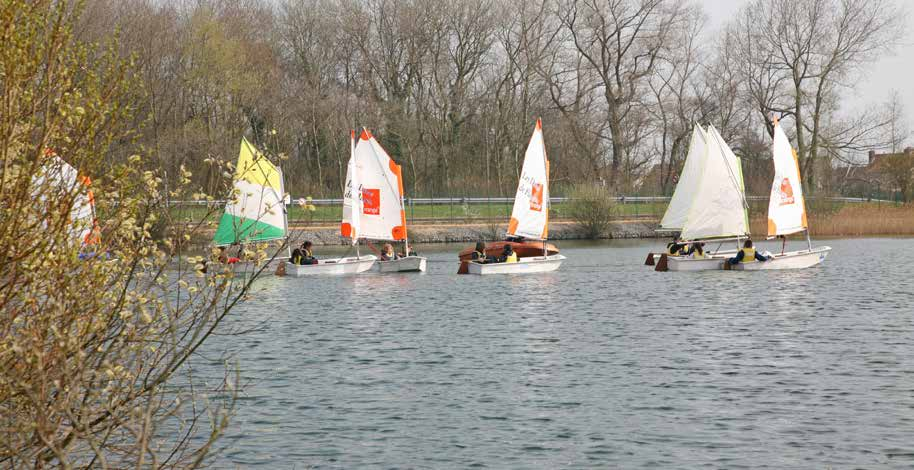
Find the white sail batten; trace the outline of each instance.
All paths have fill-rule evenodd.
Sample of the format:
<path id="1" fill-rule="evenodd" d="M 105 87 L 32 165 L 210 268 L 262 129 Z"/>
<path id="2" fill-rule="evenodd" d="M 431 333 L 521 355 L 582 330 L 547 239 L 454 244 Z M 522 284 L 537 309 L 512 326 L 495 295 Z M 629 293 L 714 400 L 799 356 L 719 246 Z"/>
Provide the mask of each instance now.
<path id="1" fill-rule="evenodd" d="M 358 237 L 379 240 L 403 240 L 406 235 L 405 213 L 402 203 L 402 175 L 400 166 L 395 163 L 377 141 L 367 130 L 363 130 L 353 152 L 353 158 L 358 181 L 361 187 L 361 210 L 358 215 L 359 223 Z"/>
<path id="2" fill-rule="evenodd" d="M 743 179 L 739 160 L 713 126 L 708 126 L 707 154 L 699 185 L 682 231 L 681 237 L 686 240 L 747 236 L 749 231 L 745 203 Z"/>
<path id="3" fill-rule="evenodd" d="M 768 236 L 788 235 L 806 230 L 808 225 L 797 157 L 790 144 L 789 140 L 779 124 L 775 120 L 772 150 L 772 158 L 774 166 L 774 177 L 771 189 L 768 212 Z"/>
<path id="4" fill-rule="evenodd" d="M 507 233 L 513 236 L 545 240 L 548 235 L 548 216 L 549 194 L 548 181 L 549 165 L 544 144 L 541 121 L 538 119 L 526 151 Z"/>
<path id="5" fill-rule="evenodd" d="M 356 245 L 361 234 L 360 217 L 362 210 L 361 185 L 358 179 L 358 172 L 356 171 L 355 148 L 355 134 L 352 130 L 351 137 L 351 153 L 347 168 L 347 172 L 343 200 L 343 214 L 341 226 L 341 236 L 350 238 L 352 245 Z"/>
<path id="6" fill-rule="evenodd" d="M 707 135 L 700 125 L 696 124 L 693 128 L 692 134 L 686 159 L 679 179 L 667 209 L 661 222 L 661 229 L 682 230 L 688 217 L 689 210 L 698 191 L 707 153 Z"/>

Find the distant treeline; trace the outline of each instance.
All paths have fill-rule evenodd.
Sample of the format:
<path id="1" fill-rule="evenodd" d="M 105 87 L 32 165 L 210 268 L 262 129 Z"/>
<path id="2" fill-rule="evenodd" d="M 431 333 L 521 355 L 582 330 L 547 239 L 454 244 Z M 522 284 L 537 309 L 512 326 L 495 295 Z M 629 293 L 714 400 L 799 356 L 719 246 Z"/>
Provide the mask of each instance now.
<path id="1" fill-rule="evenodd" d="M 88 0 L 77 34 L 102 44 L 114 37 L 123 56 L 133 56 L 142 92 L 137 94 L 137 139 L 175 179 L 184 165 L 203 189 L 213 189 L 224 176 L 203 163 L 207 157 L 233 161 L 242 135 L 276 155 L 283 154 L 287 189 L 296 195 L 338 197 L 349 151 L 349 130 L 367 126 L 404 169 L 407 191 L 413 195 L 510 195 L 514 190 L 523 153 L 537 116 L 543 119 L 555 193 L 575 183 L 596 182 L 619 194 L 670 194 L 685 156 L 693 123 L 714 124 L 743 160 L 749 193 L 765 194 L 770 184 L 769 117 L 782 116 L 798 154 L 809 191 L 840 192 L 846 181 L 836 167 L 866 150 L 892 147 L 908 137 L 896 97 L 862 110 L 847 110 L 846 99 L 868 65 L 889 52 L 903 37 L 904 10 L 891 0 L 752 0 L 721 29 L 709 31 L 701 2 L 680 0 L 294 0 Z"/>

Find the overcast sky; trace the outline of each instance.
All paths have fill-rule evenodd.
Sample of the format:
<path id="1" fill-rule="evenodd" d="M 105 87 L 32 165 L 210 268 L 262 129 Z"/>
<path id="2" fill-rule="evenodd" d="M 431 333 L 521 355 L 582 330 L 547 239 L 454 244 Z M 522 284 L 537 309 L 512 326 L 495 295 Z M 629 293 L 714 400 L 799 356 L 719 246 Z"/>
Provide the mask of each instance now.
<path id="1" fill-rule="evenodd" d="M 868 104 L 880 104 L 888 100 L 891 90 L 897 90 L 903 99 L 909 128 L 914 124 L 914 2 L 906 0 L 899 0 L 906 4 L 909 11 L 907 22 L 908 36 L 903 40 L 904 44 L 900 46 L 892 56 L 887 56 L 872 66 L 870 72 L 863 77 L 854 93 L 844 109 L 848 110 L 857 109 Z M 724 26 L 729 19 L 750 0 L 699 0 L 703 7 L 709 20 L 705 31 L 710 33 Z M 909 138 L 908 145 L 913 145 L 914 141 Z"/>

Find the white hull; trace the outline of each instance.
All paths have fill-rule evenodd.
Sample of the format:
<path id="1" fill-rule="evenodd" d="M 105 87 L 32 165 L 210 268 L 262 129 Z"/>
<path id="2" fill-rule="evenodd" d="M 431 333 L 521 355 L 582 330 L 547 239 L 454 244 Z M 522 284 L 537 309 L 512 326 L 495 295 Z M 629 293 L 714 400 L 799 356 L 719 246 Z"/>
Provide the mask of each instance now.
<path id="1" fill-rule="evenodd" d="M 831 249 L 829 246 L 815 248 L 810 251 L 806 250 L 802 251 L 787 252 L 782 255 L 780 254 L 774 255 L 774 259 L 764 262 L 740 263 L 731 267 L 734 270 L 754 271 L 759 270 L 776 270 L 801 269 L 811 267 L 822 263 L 826 258 Z"/>
<path id="2" fill-rule="evenodd" d="M 389 261 L 378 261 L 377 264 L 381 273 L 396 272 L 425 272 L 427 265 L 427 258 L 416 256 L 409 256 L 407 257 Z"/>
<path id="3" fill-rule="evenodd" d="M 491 274 L 509 274 L 538 273 L 549 272 L 557 270 L 566 257 L 557 253 L 557 255 L 522 258 L 519 259 L 517 263 L 488 263 L 484 264 L 473 262 L 468 262 L 468 272 L 471 274 L 486 275 Z"/>
<path id="4" fill-rule="evenodd" d="M 320 260 L 318 264 L 306 265 L 297 265 L 287 262 L 285 265 L 286 275 L 293 277 L 300 277 L 314 275 L 341 275 L 362 273 L 368 270 L 373 266 L 377 259 L 374 255 L 364 255 L 360 257 L 352 257 Z"/>
<path id="5" fill-rule="evenodd" d="M 709 257 L 724 257 L 726 258 L 735 256 L 738 250 L 723 250 L 709 255 Z M 655 264 L 659 260 L 663 253 L 658 252 L 654 253 L 651 253 L 654 259 Z M 690 259 L 688 257 L 679 257 L 683 258 Z M 673 258 L 668 256 L 669 259 Z"/>
<path id="6" fill-rule="evenodd" d="M 700 271 L 719 270 L 723 268 L 723 263 L 728 257 L 724 255 L 717 255 L 702 259 L 696 259 L 688 257 L 667 257 L 667 266 L 669 271 Z"/>

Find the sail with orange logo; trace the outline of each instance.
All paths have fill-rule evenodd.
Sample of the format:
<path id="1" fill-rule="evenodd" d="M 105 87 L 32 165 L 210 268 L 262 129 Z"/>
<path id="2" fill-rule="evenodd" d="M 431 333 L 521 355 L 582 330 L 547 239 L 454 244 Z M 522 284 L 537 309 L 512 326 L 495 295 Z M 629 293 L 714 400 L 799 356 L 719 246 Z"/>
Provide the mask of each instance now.
<path id="1" fill-rule="evenodd" d="M 549 174 L 549 164 L 544 144 L 541 120 L 538 119 L 533 134 L 527 147 L 507 233 L 511 236 L 545 240 L 548 234 L 549 188 L 548 182 Z"/>
<path id="2" fill-rule="evenodd" d="M 341 231 L 342 235 L 353 239 L 353 243 L 360 238 L 379 240 L 404 240 L 406 236 L 405 210 L 403 204 L 403 183 L 401 167 L 395 163 L 374 137 L 367 129 L 363 129 L 356 144 L 353 137 L 352 152 L 347 173 L 347 181 L 344 202 L 344 218 Z"/>
<path id="3" fill-rule="evenodd" d="M 770 195 L 768 215 L 768 237 L 791 234 L 807 230 L 808 225 L 797 157 L 779 123 L 775 119 L 772 152 L 772 156 L 775 172 Z"/>

